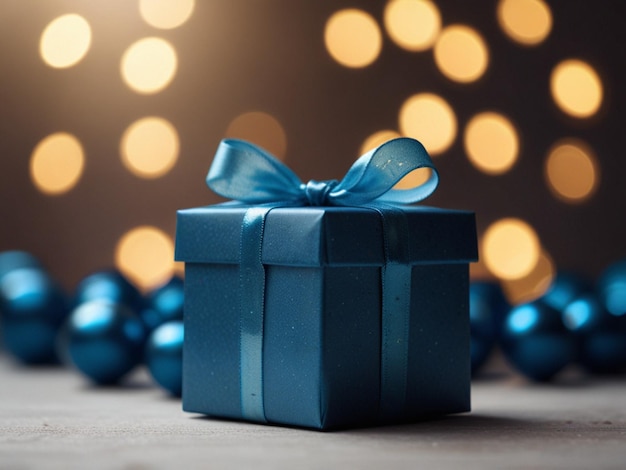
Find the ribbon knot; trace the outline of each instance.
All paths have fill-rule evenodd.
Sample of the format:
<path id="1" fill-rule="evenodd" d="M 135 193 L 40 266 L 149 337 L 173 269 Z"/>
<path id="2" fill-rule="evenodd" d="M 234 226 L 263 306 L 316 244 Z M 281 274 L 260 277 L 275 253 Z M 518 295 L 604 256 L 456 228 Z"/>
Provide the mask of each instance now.
<path id="1" fill-rule="evenodd" d="M 410 138 L 398 138 L 389 141 L 361 156 L 352 166 L 341 181 L 311 181 L 304 185 L 295 173 L 275 157 L 259 147 L 242 140 L 226 139 L 220 143 L 206 181 L 208 186 L 220 196 L 252 205 L 272 203 L 300 206 L 308 205 L 359 206 L 370 204 L 411 204 L 426 199 L 438 186 L 438 174 L 428 154 L 420 142 Z M 422 184 L 410 189 L 394 189 L 395 185 L 410 172 L 420 168 L 431 168 L 430 178 Z"/>
<path id="2" fill-rule="evenodd" d="M 339 182 L 335 180 L 320 181 L 310 180 L 306 185 L 302 184 L 301 187 L 304 191 L 309 205 L 314 206 L 324 206 L 329 205 L 328 195 Z"/>

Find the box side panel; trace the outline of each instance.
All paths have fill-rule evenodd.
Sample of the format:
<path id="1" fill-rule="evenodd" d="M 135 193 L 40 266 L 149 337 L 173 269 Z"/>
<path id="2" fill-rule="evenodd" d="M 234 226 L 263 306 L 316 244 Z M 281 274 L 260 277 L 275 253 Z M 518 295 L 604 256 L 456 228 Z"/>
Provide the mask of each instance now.
<path id="1" fill-rule="evenodd" d="M 323 390 L 324 428 L 331 428 L 374 424 L 377 420 L 380 391 L 380 317 L 381 303 L 380 280 L 380 268 L 376 267 L 325 267 L 324 292 L 323 365 Z"/>
<path id="2" fill-rule="evenodd" d="M 196 412 L 231 418 L 240 418 L 241 414 L 239 380 L 239 350 L 240 320 L 239 313 L 240 303 L 238 294 L 239 278 L 239 267 L 235 265 L 216 265 L 187 263 L 185 267 L 185 297 L 184 314 L 185 334 L 183 350 L 183 407 L 185 411 Z"/>
<path id="3" fill-rule="evenodd" d="M 266 418 L 271 422 L 317 428 L 321 427 L 320 396 L 320 366 L 322 294 L 322 268 L 303 268 L 283 266 L 266 266 L 266 285 L 263 358 L 264 376 L 264 401 Z"/>
<path id="4" fill-rule="evenodd" d="M 468 411 L 470 407 L 470 373 L 468 285 L 468 264 L 444 264 L 442 265 L 415 265 L 412 270 L 412 290 L 409 353 L 409 371 L 407 397 L 407 418 L 412 419 L 422 415 Z"/>

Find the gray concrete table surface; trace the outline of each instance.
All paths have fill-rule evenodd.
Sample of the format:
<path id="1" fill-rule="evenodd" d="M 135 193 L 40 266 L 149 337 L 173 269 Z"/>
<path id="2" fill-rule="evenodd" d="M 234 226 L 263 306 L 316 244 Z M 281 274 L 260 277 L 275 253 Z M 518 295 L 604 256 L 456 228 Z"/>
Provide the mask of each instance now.
<path id="1" fill-rule="evenodd" d="M 409 425 L 326 432 L 214 420 L 182 412 L 179 400 L 170 398 L 152 384 L 145 371 L 137 371 L 123 387 L 99 388 L 91 386 L 75 372 L 61 368 L 23 368 L 0 355 L 0 469 L 156 469 L 165 468 L 256 469 L 329 469 L 333 468 L 384 469 L 481 469 L 626 468 L 626 378 L 590 379 L 575 373 L 552 384 L 535 385 L 511 373 L 472 383 L 472 412 Z"/>

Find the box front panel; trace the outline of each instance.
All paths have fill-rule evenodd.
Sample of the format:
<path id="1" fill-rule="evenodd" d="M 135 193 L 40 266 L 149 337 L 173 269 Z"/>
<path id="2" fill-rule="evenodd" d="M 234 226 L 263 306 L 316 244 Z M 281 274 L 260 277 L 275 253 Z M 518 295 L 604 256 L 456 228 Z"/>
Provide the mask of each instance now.
<path id="1" fill-rule="evenodd" d="M 185 309 L 184 313 L 185 335 L 183 354 L 183 410 L 231 418 L 240 418 L 239 360 L 240 328 L 239 267 L 235 265 L 216 265 L 187 263 L 185 269 Z"/>
<path id="2" fill-rule="evenodd" d="M 470 407 L 470 383 L 468 287 L 468 264 L 444 264 L 442 265 L 415 265 L 412 270 L 412 285 L 409 354 L 409 370 L 407 404 L 407 420 L 424 415 L 468 411 Z"/>
<path id="3" fill-rule="evenodd" d="M 320 380 L 322 324 L 322 297 L 323 293 L 321 268 L 304 268 L 277 266 L 266 266 L 266 285 L 263 356 L 264 394 L 265 415 L 268 421 L 293 425 L 319 428 L 321 424 L 320 397 Z"/>

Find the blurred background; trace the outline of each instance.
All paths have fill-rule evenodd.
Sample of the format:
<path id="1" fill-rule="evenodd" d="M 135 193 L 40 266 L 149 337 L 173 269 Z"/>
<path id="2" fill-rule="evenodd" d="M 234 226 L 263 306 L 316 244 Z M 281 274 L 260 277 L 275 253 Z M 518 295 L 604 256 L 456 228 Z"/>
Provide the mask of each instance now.
<path id="1" fill-rule="evenodd" d="M 593 279 L 611 262 L 626 255 L 626 164 L 622 148 L 626 74 L 624 51 L 626 2 L 620 1 L 525 0 L 437 1 L 416 0 L 226 1 L 109 0 L 103 3 L 74 0 L 0 1 L 0 251 L 16 249 L 32 252 L 68 290 L 90 272 L 115 265 L 146 291 L 183 269 L 173 261 L 176 209 L 222 202 L 203 183 L 217 145 L 223 137 L 243 138 L 259 144 L 286 162 L 303 179 L 340 179 L 361 153 L 399 134 L 419 139 L 431 153 L 442 178 L 438 190 L 424 204 L 476 211 L 482 261 L 472 267 L 472 277 L 500 279 L 510 300 L 517 302 L 542 294 L 557 269 L 575 271 Z M 415 174 L 401 184 L 416 184 L 423 175 Z"/>

